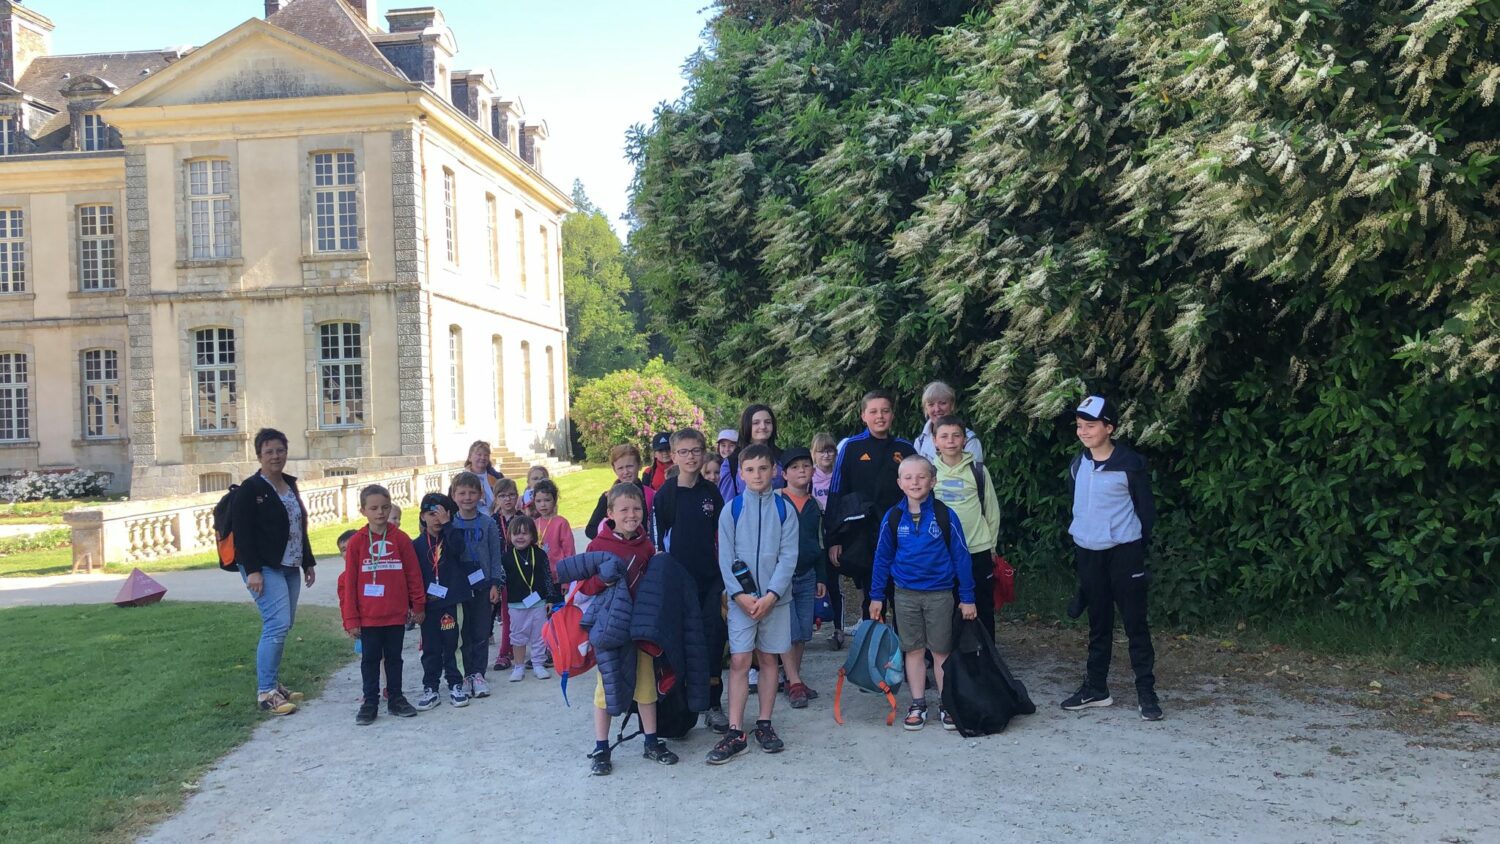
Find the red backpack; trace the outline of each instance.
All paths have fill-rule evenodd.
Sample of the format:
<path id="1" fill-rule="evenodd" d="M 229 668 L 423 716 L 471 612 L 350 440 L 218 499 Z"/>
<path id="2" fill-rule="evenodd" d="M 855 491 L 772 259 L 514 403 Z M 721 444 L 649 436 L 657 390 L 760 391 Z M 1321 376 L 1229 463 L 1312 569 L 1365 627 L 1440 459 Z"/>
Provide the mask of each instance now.
<path id="1" fill-rule="evenodd" d="M 564 606 L 549 617 L 542 630 L 542 638 L 553 657 L 554 669 L 559 673 L 565 705 L 571 706 L 567 693 L 568 677 L 583 675 L 596 665 L 596 658 L 586 630 L 582 626 L 583 611 L 574 602 L 578 590 L 576 586 L 570 591 Z"/>

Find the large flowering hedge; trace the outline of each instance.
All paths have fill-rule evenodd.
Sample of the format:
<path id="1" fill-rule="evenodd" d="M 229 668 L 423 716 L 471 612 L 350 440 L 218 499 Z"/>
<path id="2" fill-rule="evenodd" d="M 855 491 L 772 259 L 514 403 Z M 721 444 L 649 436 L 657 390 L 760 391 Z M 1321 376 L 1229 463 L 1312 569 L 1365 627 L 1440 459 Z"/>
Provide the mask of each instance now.
<path id="1" fill-rule="evenodd" d="M 652 434 L 661 431 L 672 431 L 689 426 L 701 429 L 704 424 L 704 414 L 683 391 L 661 376 L 647 376 L 635 370 L 622 370 L 592 381 L 580 389 L 571 409 L 588 461 L 604 461 L 612 445 L 626 442 L 636 444 L 646 454 Z"/>

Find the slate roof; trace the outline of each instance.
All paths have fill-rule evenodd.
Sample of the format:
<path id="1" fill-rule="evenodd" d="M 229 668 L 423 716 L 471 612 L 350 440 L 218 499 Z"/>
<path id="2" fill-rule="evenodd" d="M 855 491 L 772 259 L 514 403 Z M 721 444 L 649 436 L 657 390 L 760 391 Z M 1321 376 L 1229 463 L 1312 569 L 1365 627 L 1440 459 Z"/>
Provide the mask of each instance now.
<path id="1" fill-rule="evenodd" d="M 18 81 L 16 88 L 57 112 L 31 132 L 39 149 L 57 149 L 63 146 L 69 126 L 66 98 L 60 92 L 72 80 L 85 75 L 94 76 L 107 81 L 122 91 L 136 84 L 180 58 L 184 51 L 170 49 L 131 52 L 44 56 L 35 58 Z"/>
<path id="2" fill-rule="evenodd" d="M 400 78 L 405 78 L 372 43 L 369 36 L 378 32 L 359 19 L 342 0 L 295 0 L 265 20 L 269 23 L 335 52 L 346 58 Z"/>

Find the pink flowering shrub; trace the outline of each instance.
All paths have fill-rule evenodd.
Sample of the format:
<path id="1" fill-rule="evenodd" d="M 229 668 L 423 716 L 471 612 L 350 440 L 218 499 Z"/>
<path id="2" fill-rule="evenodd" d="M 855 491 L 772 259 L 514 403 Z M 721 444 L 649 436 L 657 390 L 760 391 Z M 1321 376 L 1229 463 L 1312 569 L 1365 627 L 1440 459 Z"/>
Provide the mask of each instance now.
<path id="1" fill-rule="evenodd" d="M 576 426 L 588 460 L 602 462 L 613 445 L 626 442 L 635 444 L 649 457 L 649 443 L 653 434 L 660 431 L 674 431 L 683 427 L 704 428 L 704 413 L 681 389 L 660 376 L 646 376 L 635 370 L 621 370 L 591 381 L 579 390 L 572 407 L 571 416 Z"/>

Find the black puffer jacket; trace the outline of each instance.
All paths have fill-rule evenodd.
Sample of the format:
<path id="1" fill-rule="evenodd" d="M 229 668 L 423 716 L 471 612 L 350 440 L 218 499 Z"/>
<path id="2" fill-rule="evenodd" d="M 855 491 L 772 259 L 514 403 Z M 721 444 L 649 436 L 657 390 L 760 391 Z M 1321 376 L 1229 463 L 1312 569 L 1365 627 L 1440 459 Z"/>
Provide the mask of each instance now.
<path id="1" fill-rule="evenodd" d="M 657 660 L 665 660 L 678 682 L 683 683 L 689 709 L 697 713 L 709 708 L 709 658 L 694 580 L 671 555 L 659 554 L 652 558 L 639 582 L 634 597 L 621 579 L 626 567 L 614 554 L 590 552 L 557 561 L 558 581 L 562 582 L 582 581 L 599 574 L 607 580 L 616 578 L 606 591 L 594 597 L 585 615 L 584 626 L 589 629 L 605 690 L 606 708 L 611 716 L 629 711 L 635 686 L 637 662 L 634 651 L 643 644 L 661 650 Z M 628 638 L 619 635 L 628 618 Z"/>

